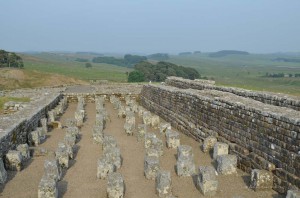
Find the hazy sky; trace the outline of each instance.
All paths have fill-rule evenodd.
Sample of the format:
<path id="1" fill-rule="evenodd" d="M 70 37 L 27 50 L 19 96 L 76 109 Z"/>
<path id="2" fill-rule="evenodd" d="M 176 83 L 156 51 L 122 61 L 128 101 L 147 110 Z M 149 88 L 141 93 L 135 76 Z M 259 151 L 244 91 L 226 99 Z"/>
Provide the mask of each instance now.
<path id="1" fill-rule="evenodd" d="M 105 0 L 0 0 L 0 48 L 11 51 L 85 51 L 131 53 L 145 53 L 164 52 L 175 53 L 185 51 L 215 51 L 225 49 L 243 50 L 260 53 L 286 51 L 300 51 L 300 0 Z"/>

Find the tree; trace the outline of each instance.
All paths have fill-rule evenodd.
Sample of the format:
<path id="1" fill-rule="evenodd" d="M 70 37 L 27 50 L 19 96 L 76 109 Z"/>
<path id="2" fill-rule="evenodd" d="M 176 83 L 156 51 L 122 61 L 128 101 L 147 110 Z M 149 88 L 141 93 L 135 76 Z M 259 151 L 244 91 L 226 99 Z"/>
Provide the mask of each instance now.
<path id="1" fill-rule="evenodd" d="M 141 72 L 136 70 L 131 72 L 130 72 L 128 76 L 128 82 L 144 82 L 145 78 L 144 79 L 144 74 Z"/>
<path id="2" fill-rule="evenodd" d="M 87 68 L 91 68 L 92 66 L 92 64 L 90 63 L 85 63 L 85 67 Z"/>

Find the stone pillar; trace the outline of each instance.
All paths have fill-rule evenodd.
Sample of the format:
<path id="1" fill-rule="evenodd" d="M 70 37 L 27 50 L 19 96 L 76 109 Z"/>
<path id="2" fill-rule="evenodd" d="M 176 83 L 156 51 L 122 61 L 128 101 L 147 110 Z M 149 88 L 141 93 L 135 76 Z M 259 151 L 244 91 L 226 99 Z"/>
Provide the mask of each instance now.
<path id="1" fill-rule="evenodd" d="M 97 163 L 97 178 L 99 179 L 103 179 L 107 178 L 107 176 L 111 173 L 115 172 L 116 170 L 116 169 L 114 164 L 110 162 L 110 160 L 105 157 L 104 157 L 100 159 L 99 159 Z"/>
<path id="2" fill-rule="evenodd" d="M 298 190 L 289 190 L 288 189 L 286 198 L 300 198 L 300 191 Z"/>
<path id="3" fill-rule="evenodd" d="M 193 157 L 192 149 L 190 146 L 186 145 L 179 145 L 181 146 L 177 147 L 177 155 L 178 157 L 176 165 L 176 171 L 178 176 L 192 176 L 195 172 L 195 165 Z"/>
<path id="4" fill-rule="evenodd" d="M 266 170 L 253 169 L 251 173 L 251 177 L 250 188 L 254 189 L 255 191 L 260 190 L 268 190 L 272 189 L 273 185 L 273 176 L 272 172 L 270 172 Z"/>
<path id="5" fill-rule="evenodd" d="M 200 166 L 199 169 L 199 174 L 197 178 L 197 186 L 203 195 L 205 195 L 212 196 L 216 194 L 218 187 L 218 183 L 216 175 L 216 172 L 213 166 Z"/>
<path id="6" fill-rule="evenodd" d="M 159 171 L 157 175 L 155 180 L 156 182 L 156 193 L 157 193 L 159 197 L 166 198 L 171 196 L 172 195 L 171 180 L 171 175 L 169 171 L 161 171 L 163 170 Z"/>
<path id="7" fill-rule="evenodd" d="M 61 168 L 58 163 L 57 159 L 46 159 L 44 163 L 44 176 L 48 178 L 50 178 L 56 181 L 59 181 L 61 179 L 62 173 Z"/>
<path id="8" fill-rule="evenodd" d="M 57 185 L 55 181 L 56 180 L 50 179 L 52 178 L 43 177 L 40 182 L 38 188 L 38 198 L 57 198 L 58 196 L 58 192 Z"/>
<path id="9" fill-rule="evenodd" d="M 28 142 L 29 140 L 29 145 L 32 146 L 38 146 L 40 143 L 40 136 L 38 131 L 33 131 L 29 133 Z"/>
<path id="10" fill-rule="evenodd" d="M 21 151 L 20 152 L 22 156 L 22 160 L 27 160 L 31 158 L 28 144 L 21 144 L 17 146 L 17 151 Z"/>
<path id="11" fill-rule="evenodd" d="M 151 118 L 151 127 L 155 129 L 159 128 L 160 123 L 160 119 L 158 115 L 153 115 Z"/>
<path id="12" fill-rule="evenodd" d="M 202 147 L 204 153 L 207 153 L 213 150 L 214 146 L 217 142 L 217 141 L 216 137 L 212 136 L 210 136 L 206 138 L 205 137 Z"/>
<path id="13" fill-rule="evenodd" d="M 7 179 L 7 173 L 4 166 L 3 160 L 4 159 L 0 158 L 0 184 L 5 184 L 5 183 Z"/>
<path id="14" fill-rule="evenodd" d="M 69 166 L 69 154 L 66 146 L 63 146 L 63 142 L 61 145 L 59 142 L 59 145 L 55 153 L 56 157 L 56 158 L 58 161 L 61 167 L 66 168 L 70 167 Z"/>
<path id="15" fill-rule="evenodd" d="M 223 175 L 237 174 L 236 166 L 237 168 L 237 157 L 234 155 L 220 155 L 218 156 L 217 157 L 217 172 Z"/>
<path id="16" fill-rule="evenodd" d="M 108 198 L 123 198 L 124 196 L 125 190 L 124 181 L 122 175 L 120 173 L 116 173 L 116 172 L 108 175 L 107 186 L 107 194 Z"/>
<path id="17" fill-rule="evenodd" d="M 105 151 L 104 149 L 104 153 L 103 155 L 108 159 L 110 163 L 114 164 L 114 166 L 118 169 L 120 168 L 122 164 L 122 160 L 121 156 L 120 149 L 116 147 L 108 147 Z"/>
<path id="18" fill-rule="evenodd" d="M 160 131 L 161 134 L 162 132 L 162 134 L 167 132 L 167 130 L 171 130 L 171 125 L 172 124 L 168 123 L 163 122 L 165 123 L 160 123 L 159 127 Z"/>
<path id="19" fill-rule="evenodd" d="M 229 148 L 228 144 L 219 142 L 217 142 L 216 144 L 215 142 L 213 153 L 213 159 L 216 160 L 217 158 L 217 156 L 222 155 L 227 155 L 228 153 L 228 148 Z"/>
<path id="20" fill-rule="evenodd" d="M 144 174 L 147 179 L 154 180 L 156 177 L 159 170 L 160 170 L 159 159 L 158 157 L 150 156 L 146 156 L 144 162 Z"/>
<path id="21" fill-rule="evenodd" d="M 140 142 L 144 140 L 146 132 L 147 132 L 147 129 L 145 124 L 138 124 L 138 128 L 137 137 L 138 142 Z"/>
<path id="22" fill-rule="evenodd" d="M 180 146 L 180 142 L 179 133 L 174 131 L 168 130 L 166 133 L 167 143 L 167 147 L 170 148 L 178 148 L 176 147 Z"/>
<path id="23" fill-rule="evenodd" d="M 22 161 L 22 156 L 20 151 L 10 150 L 9 150 L 5 157 L 5 161 L 6 169 L 8 170 L 17 171 L 21 171 L 23 166 Z"/>

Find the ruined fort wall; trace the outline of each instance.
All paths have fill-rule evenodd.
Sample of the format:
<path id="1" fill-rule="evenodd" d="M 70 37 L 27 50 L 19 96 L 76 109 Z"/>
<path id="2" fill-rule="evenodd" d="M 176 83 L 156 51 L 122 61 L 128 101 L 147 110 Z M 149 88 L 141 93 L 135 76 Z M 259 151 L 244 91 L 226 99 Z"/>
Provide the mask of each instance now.
<path id="1" fill-rule="evenodd" d="M 230 147 L 230 152 L 238 156 L 238 167 L 247 172 L 255 168 L 268 170 L 273 172 L 274 176 L 274 189 L 279 192 L 284 193 L 289 187 L 294 186 L 300 187 L 300 125 L 299 112 L 288 108 L 270 105 L 247 98 L 242 97 L 231 93 L 212 90 L 179 89 L 174 87 L 158 85 L 145 85 L 142 90 L 141 95 L 141 104 L 146 108 L 160 116 L 164 119 L 172 124 L 172 126 L 199 141 L 210 135 L 217 136 L 218 140 L 229 143 Z"/>
<path id="2" fill-rule="evenodd" d="M 218 86 L 214 85 L 214 81 L 196 80 L 190 80 L 177 77 L 168 77 L 166 81 L 167 86 L 168 85 L 186 89 L 190 88 L 200 90 L 208 89 L 212 90 L 216 90 L 226 92 L 232 93 L 236 95 L 245 97 L 249 98 L 268 104 L 270 104 L 283 107 L 287 107 L 296 110 L 300 111 L 300 99 L 299 97 L 287 96 L 281 94 L 277 94 L 262 92 L 253 91 L 237 88 Z"/>
<path id="3" fill-rule="evenodd" d="M 45 99 L 39 102 L 34 108 L 25 110 L 14 114 L 7 117 L 1 117 L 0 124 L 1 129 L 0 138 L 0 158 L 4 156 L 10 149 L 15 149 L 17 145 L 27 143 L 28 134 L 39 126 L 40 119 L 47 117 L 47 112 L 55 107 L 59 102 L 62 98 L 62 94 L 59 93 L 50 95 Z"/>

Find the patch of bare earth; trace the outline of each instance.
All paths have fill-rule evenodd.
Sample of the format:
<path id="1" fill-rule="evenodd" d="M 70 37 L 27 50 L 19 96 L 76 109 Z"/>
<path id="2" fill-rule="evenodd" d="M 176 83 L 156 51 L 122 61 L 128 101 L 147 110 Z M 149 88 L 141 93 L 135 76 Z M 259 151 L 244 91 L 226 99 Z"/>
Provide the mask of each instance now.
<path id="1" fill-rule="evenodd" d="M 74 160 L 71 161 L 69 169 L 64 171 L 64 175 L 61 181 L 58 182 L 59 197 L 76 198 L 80 198 L 84 197 L 91 198 L 106 198 L 106 180 L 100 180 L 96 178 L 97 161 L 102 155 L 102 145 L 94 144 L 92 138 L 92 131 L 95 119 L 95 104 L 89 102 L 86 107 L 87 117 L 86 121 L 81 129 L 81 139 L 76 145 L 77 149 L 77 153 Z M 158 196 L 155 193 L 155 180 L 147 180 L 144 176 L 144 146 L 143 142 L 137 142 L 136 136 L 127 136 L 124 131 L 123 127 L 125 122 L 124 118 L 117 118 L 117 112 L 110 103 L 106 103 L 105 107 L 110 115 L 111 121 L 107 123 L 104 133 L 113 135 L 116 139 L 123 159 L 122 167 L 118 170 L 123 176 L 126 187 L 125 197 L 130 198 L 153 198 Z M 24 198 L 37 197 L 38 184 L 43 174 L 43 164 L 47 156 L 41 156 L 39 157 L 33 157 L 31 161 L 26 163 L 25 169 L 18 173 L 9 171 L 9 179 L 0 195 L 4 197 Z M 281 197 L 276 192 L 272 191 L 255 192 L 247 187 L 249 184 L 249 175 L 238 170 L 238 175 L 230 176 L 218 176 L 219 189 L 214 198 L 230 198 L 234 197 L 257 198 Z M 204 197 L 195 187 L 192 177 L 178 177 L 175 172 L 176 156 L 176 149 L 168 149 L 164 147 L 164 154 L 160 159 L 161 168 L 165 170 L 171 171 L 173 194 L 178 197 L 183 198 L 193 198 Z M 180 133 L 181 144 L 186 144 L 192 146 L 196 165 L 211 165 L 212 161 L 211 157 L 200 150 L 199 143 L 188 137 Z M 39 146 L 54 151 L 57 147 L 58 142 L 63 140 L 65 133 L 65 129 L 55 129 L 49 133 L 49 136 L 45 142 Z M 64 115 L 60 119 L 63 124 L 67 118 L 73 118 L 77 104 L 71 103 Z M 160 135 L 158 131 L 150 128 L 148 132 L 153 132 L 165 142 L 165 137 Z M 142 120 L 136 116 L 137 125 Z"/>

